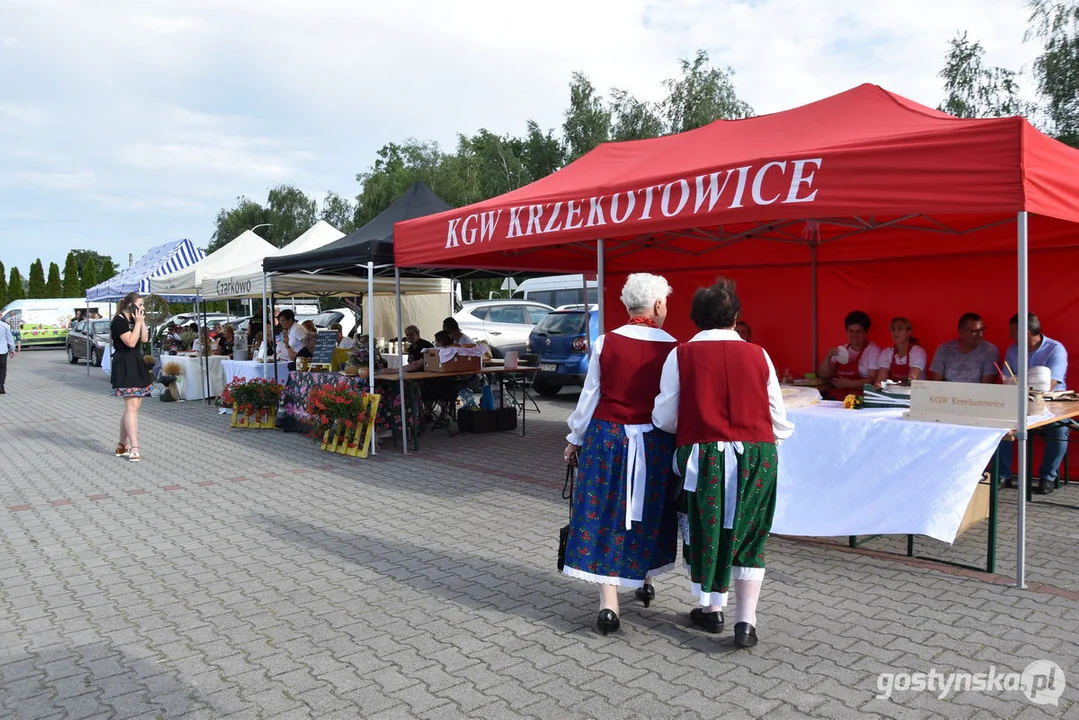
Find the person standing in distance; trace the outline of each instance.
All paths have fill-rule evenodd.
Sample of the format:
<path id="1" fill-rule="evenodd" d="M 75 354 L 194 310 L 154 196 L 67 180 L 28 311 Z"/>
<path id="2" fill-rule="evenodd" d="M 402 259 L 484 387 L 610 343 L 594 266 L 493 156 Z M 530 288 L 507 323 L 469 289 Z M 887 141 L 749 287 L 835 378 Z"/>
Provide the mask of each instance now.
<path id="1" fill-rule="evenodd" d="M 4 322 L 0 321 L 0 394 L 6 394 L 5 386 L 7 373 L 7 364 L 9 356 L 15 352 L 16 348 L 16 342 L 11 328 Z"/>
<path id="2" fill-rule="evenodd" d="M 125 399 L 125 408 L 120 427 L 120 438 L 115 451 L 116 457 L 125 457 L 135 463 L 141 460 L 138 443 L 138 412 L 143 398 L 149 396 L 152 379 L 143 359 L 142 344 L 148 340 L 148 329 L 145 323 L 144 300 L 138 293 L 131 292 L 123 298 L 111 323 L 111 335 L 113 351 L 111 370 L 111 379 L 114 395 Z"/>

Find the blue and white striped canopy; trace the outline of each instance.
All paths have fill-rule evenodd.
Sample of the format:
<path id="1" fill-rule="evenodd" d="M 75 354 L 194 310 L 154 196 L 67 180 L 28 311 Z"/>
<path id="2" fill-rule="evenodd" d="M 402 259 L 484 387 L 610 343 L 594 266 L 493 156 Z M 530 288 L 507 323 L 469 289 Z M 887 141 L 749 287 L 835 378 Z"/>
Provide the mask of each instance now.
<path id="1" fill-rule="evenodd" d="M 163 244 L 152 248 L 130 267 L 122 270 L 118 274 L 87 290 L 86 297 L 88 301 L 119 300 L 130 292 L 150 293 L 150 278 L 164 276 L 183 269 L 203 259 L 206 255 L 187 238 Z M 195 296 L 185 295 L 165 296 L 168 301 L 190 301 Z"/>

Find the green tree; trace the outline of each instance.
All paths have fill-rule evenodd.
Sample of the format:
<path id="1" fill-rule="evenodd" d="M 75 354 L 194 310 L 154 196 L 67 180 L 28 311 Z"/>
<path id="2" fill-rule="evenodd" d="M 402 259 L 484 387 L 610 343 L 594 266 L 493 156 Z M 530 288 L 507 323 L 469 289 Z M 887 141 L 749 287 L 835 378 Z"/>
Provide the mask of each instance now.
<path id="1" fill-rule="evenodd" d="M 698 50 L 693 60 L 680 60 L 682 76 L 677 79 L 669 79 L 663 82 L 669 93 L 662 107 L 667 119 L 669 132 L 677 133 L 701 127 L 718 119 L 739 119 L 749 117 L 753 114 L 752 108 L 738 97 L 733 84 L 733 69 L 713 67 L 710 63 L 708 53 L 703 50 Z"/>
<path id="2" fill-rule="evenodd" d="M 8 298 L 8 286 L 5 267 L 1 261 L 0 263 L 0 308 L 2 308 L 6 305 Z"/>
<path id="3" fill-rule="evenodd" d="M 215 229 L 206 252 L 211 253 L 222 247 L 247 230 L 263 224 L 272 223 L 270 211 L 257 202 L 242 196 L 237 198 L 237 205 L 231 209 L 220 209 L 217 215 Z M 261 227 L 253 232 L 269 240 L 271 237 L 272 227 Z"/>
<path id="4" fill-rule="evenodd" d="M 355 228 L 354 221 L 356 209 L 351 201 L 331 191 L 324 198 L 319 214 L 319 218 L 347 235 Z"/>
<path id="5" fill-rule="evenodd" d="M 1045 110 L 1050 126 L 1050 132 L 1059 139 L 1075 147 L 1079 147 L 1079 0 L 1030 0 L 1028 4 L 1031 10 L 1030 25 L 1026 39 L 1037 38 L 1043 42 L 1042 52 L 1034 62 L 1033 71 L 1039 95 L 1045 102 Z"/>
<path id="6" fill-rule="evenodd" d="M 611 114 L 612 118 L 611 131 L 611 139 L 617 141 L 634 140 L 658 137 L 666 133 L 666 125 L 662 114 L 664 109 L 656 104 L 638 100 L 627 91 L 615 88 L 611 89 Z"/>
<path id="7" fill-rule="evenodd" d="M 945 99 L 937 109 L 961 118 L 997 117 L 1024 114 L 1029 109 L 1019 96 L 1019 89 L 1014 71 L 999 67 L 986 67 L 983 62 L 985 52 L 980 43 L 969 41 L 966 31 L 958 34 L 949 43 L 949 49 L 945 57 L 945 66 L 938 75 L 944 82 Z"/>
<path id="8" fill-rule="evenodd" d="M 570 85 L 570 105 L 565 114 L 563 130 L 567 162 L 572 162 L 602 143 L 610 140 L 611 128 L 611 113 L 603 99 L 596 91 L 590 80 L 582 73 L 574 71 Z"/>
<path id="9" fill-rule="evenodd" d="M 402 144 L 388 143 L 379 150 L 374 164 L 366 171 L 357 174 L 356 178 L 362 189 L 358 196 L 354 224 L 358 229 L 382 212 L 416 182 L 421 181 L 428 185 L 433 192 L 452 206 L 461 206 L 462 189 L 444 166 L 445 155 L 436 142 L 423 142 L 413 139 L 409 139 Z"/>
<path id="10" fill-rule="evenodd" d="M 17 267 L 13 266 L 10 271 L 9 279 L 7 285 L 7 302 L 26 298 L 26 292 L 21 274 Z"/>
<path id="11" fill-rule="evenodd" d="M 272 227 L 270 227 L 270 242 L 278 247 L 283 247 L 314 225 L 317 219 L 317 204 L 315 200 L 292 185 L 279 185 L 269 191 L 267 201 L 267 208 L 270 212 Z"/>
<path id="12" fill-rule="evenodd" d="M 84 289 L 93 286 L 85 281 L 85 275 L 89 265 L 93 265 L 94 271 L 94 284 L 105 278 L 115 275 L 116 271 L 116 266 L 112 258 L 92 250 L 76 249 L 69 252 L 74 256 L 82 280 L 81 284 Z"/>
<path id="13" fill-rule="evenodd" d="M 55 262 L 51 262 L 45 285 L 45 296 L 49 298 L 57 298 L 62 297 L 63 287 L 60 275 L 59 267 Z"/>
<path id="14" fill-rule="evenodd" d="M 37 259 L 30 267 L 27 294 L 28 298 L 34 299 L 47 297 L 46 293 L 45 278 L 41 260 Z"/>
<path id="15" fill-rule="evenodd" d="M 527 133 L 523 141 L 521 151 L 521 157 L 531 181 L 537 180 L 551 174 L 562 167 L 565 162 L 565 150 L 560 140 L 554 135 L 554 131 L 549 129 L 545 134 L 534 120 L 529 120 L 526 125 Z"/>
<path id="16" fill-rule="evenodd" d="M 97 269 L 97 263 L 88 260 L 83 267 L 83 269 L 81 277 L 85 292 L 99 283 Z"/>
<path id="17" fill-rule="evenodd" d="M 77 262 L 74 254 L 69 252 L 66 258 L 64 267 L 62 284 L 63 290 L 63 297 L 79 297 L 83 295 L 83 290 L 80 282 Z"/>

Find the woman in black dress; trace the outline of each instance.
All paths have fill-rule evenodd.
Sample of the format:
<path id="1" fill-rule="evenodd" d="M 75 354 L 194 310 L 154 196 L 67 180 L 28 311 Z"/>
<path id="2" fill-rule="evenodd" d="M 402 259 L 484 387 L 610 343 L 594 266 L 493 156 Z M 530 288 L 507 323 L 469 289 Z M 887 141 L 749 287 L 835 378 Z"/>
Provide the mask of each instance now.
<path id="1" fill-rule="evenodd" d="M 149 396 L 152 378 L 143 361 L 142 344 L 148 340 L 148 330 L 145 323 L 143 298 L 137 293 L 130 293 L 120 302 L 118 311 L 111 323 L 111 333 L 113 352 L 111 371 L 111 379 L 114 395 L 125 398 L 125 409 L 121 422 L 120 439 L 115 451 L 116 457 L 126 457 L 134 463 L 140 460 L 137 435 L 137 416 L 143 397 Z"/>

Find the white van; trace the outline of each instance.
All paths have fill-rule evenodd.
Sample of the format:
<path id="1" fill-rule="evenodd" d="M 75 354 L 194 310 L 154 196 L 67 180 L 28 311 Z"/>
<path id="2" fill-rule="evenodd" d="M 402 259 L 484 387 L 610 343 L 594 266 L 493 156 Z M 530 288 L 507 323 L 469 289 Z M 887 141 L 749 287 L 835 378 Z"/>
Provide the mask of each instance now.
<path id="1" fill-rule="evenodd" d="M 21 333 L 21 343 L 24 347 L 28 345 L 54 345 L 63 346 L 66 340 L 67 328 L 77 309 L 84 309 L 88 306 L 85 298 L 54 298 L 50 299 L 25 299 L 10 301 L 0 312 L 0 320 L 4 321 L 14 330 L 19 329 Z M 91 306 L 100 306 L 100 302 L 93 302 Z"/>
<path id="2" fill-rule="evenodd" d="M 559 275 L 530 278 L 521 282 L 511 296 L 514 299 L 528 300 L 548 305 L 555 308 L 566 306 L 582 305 L 586 302 L 584 276 L 580 274 L 573 275 Z M 587 301 L 590 306 L 598 303 L 598 285 L 596 280 L 588 280 L 587 285 Z"/>

